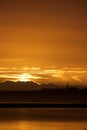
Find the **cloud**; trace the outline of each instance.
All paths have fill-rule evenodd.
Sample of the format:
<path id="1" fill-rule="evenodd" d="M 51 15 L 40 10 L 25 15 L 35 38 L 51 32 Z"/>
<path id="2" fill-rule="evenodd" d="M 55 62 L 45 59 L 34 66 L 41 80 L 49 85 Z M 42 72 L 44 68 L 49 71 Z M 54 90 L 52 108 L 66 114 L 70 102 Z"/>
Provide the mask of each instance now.
<path id="1" fill-rule="evenodd" d="M 25 76 L 24 78 L 28 77 L 27 78 L 30 82 L 30 80 L 35 81 L 42 82 L 40 81 L 45 82 L 65 82 L 69 81 L 71 82 L 75 81 L 78 82 L 82 82 L 80 81 L 87 82 L 85 81 L 84 81 L 86 76 L 87 76 L 87 70 L 83 68 L 70 68 L 66 67 L 62 68 L 52 67 L 47 67 L 43 68 L 37 67 L 30 67 L 26 66 L 18 68 L 11 67 L 13 68 L 7 67 L 2 67 L 1 65 L 0 70 L 0 79 L 1 79 L 0 81 L 4 80 L 3 81 L 10 79 L 13 81 L 15 81 L 19 80 L 20 76 L 21 75 Z"/>
<path id="2" fill-rule="evenodd" d="M 81 79 L 77 76 L 72 76 L 72 80 L 73 79 L 77 81 L 81 82 Z"/>

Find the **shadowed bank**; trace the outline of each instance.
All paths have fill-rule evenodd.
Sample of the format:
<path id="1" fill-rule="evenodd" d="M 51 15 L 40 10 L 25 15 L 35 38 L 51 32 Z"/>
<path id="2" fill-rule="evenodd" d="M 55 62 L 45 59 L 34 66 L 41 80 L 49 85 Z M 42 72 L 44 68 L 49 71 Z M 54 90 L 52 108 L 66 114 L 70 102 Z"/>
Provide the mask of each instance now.
<path id="1" fill-rule="evenodd" d="M 34 107 L 34 104 L 39 104 L 37 105 L 43 104 L 48 105 L 46 104 L 51 104 L 48 107 L 52 104 L 55 104 L 56 106 L 54 107 L 58 107 L 57 105 L 60 104 L 59 108 L 60 107 L 63 107 L 62 104 L 65 104 L 65 107 L 69 107 L 71 103 L 71 107 L 73 107 L 72 104 L 78 104 L 87 105 L 87 88 L 82 88 L 74 86 L 68 86 L 67 84 L 65 88 L 60 87 L 59 89 L 58 85 L 52 84 L 39 84 L 41 85 L 31 82 L 13 82 L 7 81 L 9 82 L 0 83 L 0 104 L 17 104 L 31 104 L 32 107 Z M 43 107 L 45 106 L 43 105 L 42 105 Z M 66 105 L 68 104 L 69 106 Z"/>

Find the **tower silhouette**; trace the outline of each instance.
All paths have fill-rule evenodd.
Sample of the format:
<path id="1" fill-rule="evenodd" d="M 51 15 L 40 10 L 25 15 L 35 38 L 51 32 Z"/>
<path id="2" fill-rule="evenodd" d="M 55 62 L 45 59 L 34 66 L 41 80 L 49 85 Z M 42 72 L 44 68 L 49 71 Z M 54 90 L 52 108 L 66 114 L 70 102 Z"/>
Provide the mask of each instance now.
<path id="1" fill-rule="evenodd" d="M 66 88 L 68 89 L 69 87 L 69 83 L 67 82 Z"/>

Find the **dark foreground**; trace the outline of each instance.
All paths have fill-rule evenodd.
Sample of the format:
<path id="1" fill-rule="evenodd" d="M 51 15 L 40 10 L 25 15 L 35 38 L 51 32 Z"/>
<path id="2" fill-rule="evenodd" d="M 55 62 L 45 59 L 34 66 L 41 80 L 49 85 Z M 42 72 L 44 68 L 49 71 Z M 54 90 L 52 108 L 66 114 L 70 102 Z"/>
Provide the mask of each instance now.
<path id="1" fill-rule="evenodd" d="M 86 105 L 87 103 L 87 91 L 77 90 L 70 90 L 64 89 L 66 90 L 48 90 L 42 91 L 44 90 L 39 91 L 41 90 L 35 91 L 1 91 L 0 94 L 0 104 L 20 104 L 21 107 L 21 104 L 31 104 L 32 107 L 34 104 L 38 104 L 38 106 L 41 104 L 45 104 L 45 107 L 48 103 L 49 105 L 51 104 L 55 104 L 55 106 L 59 106 L 57 105 L 60 104 L 59 107 L 62 106 L 64 107 L 63 104 L 66 106 L 71 106 L 71 104 L 75 105 L 77 104 L 81 104 Z"/>
<path id="2" fill-rule="evenodd" d="M 43 107 L 44 105 L 48 107 L 47 105 L 48 103 L 50 107 L 52 103 L 55 107 L 70 107 L 73 105 L 71 104 L 78 106 L 75 104 L 80 104 L 84 106 L 85 105 L 86 107 L 87 101 L 87 87 L 84 88 L 82 85 L 82 87 L 78 86 L 69 86 L 68 84 L 64 87 L 59 88 L 58 85 L 52 84 L 42 84 L 40 85 L 36 83 L 32 82 L 16 82 L 9 81 L 1 83 L 0 84 L 0 104 L 8 104 L 11 106 L 13 105 L 13 108 L 15 103 L 16 106 L 21 106 L 22 108 L 22 104 L 30 107 L 31 106 L 37 106 L 34 104 L 36 104 Z M 11 103 L 12 105 L 10 105 Z M 6 105 L 2 105 L 4 106 Z"/>
<path id="3" fill-rule="evenodd" d="M 63 103 L 65 104 L 53 103 L 1 103 L 0 106 L 0 108 L 87 108 L 87 104 L 76 104 L 72 103 L 70 104 L 68 103 L 69 104 Z"/>

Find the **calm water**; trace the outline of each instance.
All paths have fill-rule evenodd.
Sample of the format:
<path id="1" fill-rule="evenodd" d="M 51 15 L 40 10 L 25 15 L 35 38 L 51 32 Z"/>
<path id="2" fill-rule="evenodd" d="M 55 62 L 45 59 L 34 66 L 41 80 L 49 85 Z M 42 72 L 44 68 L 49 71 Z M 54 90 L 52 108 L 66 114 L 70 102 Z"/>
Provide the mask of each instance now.
<path id="1" fill-rule="evenodd" d="M 74 108 L 76 109 L 62 108 L 49 108 L 51 109 L 43 108 L 3 108 L 5 109 L 0 108 L 0 130 L 84 130 L 85 127 L 87 129 L 87 109 L 81 109 Z"/>

